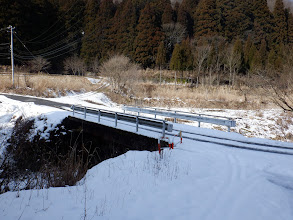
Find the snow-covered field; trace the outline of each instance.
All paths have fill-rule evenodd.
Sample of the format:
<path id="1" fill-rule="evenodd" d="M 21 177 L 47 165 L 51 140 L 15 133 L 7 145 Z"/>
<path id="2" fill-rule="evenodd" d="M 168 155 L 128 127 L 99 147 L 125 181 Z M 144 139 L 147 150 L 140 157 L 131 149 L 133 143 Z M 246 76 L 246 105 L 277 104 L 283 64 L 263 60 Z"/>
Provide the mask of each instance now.
<path id="1" fill-rule="evenodd" d="M 26 190 L 18 192 L 8 192 L 0 195 L 0 219 L 10 220 L 19 219 L 71 219 L 187 219 L 218 219 L 233 220 L 238 219 L 289 220 L 293 219 L 293 156 L 245 150 L 225 147 L 215 144 L 184 140 L 182 144 L 177 144 L 174 150 L 165 149 L 161 158 L 157 152 L 137 151 L 130 151 L 118 157 L 104 161 L 91 169 L 87 174 L 76 186 L 44 189 L 40 190 Z M 37 118 L 36 129 L 42 131 L 44 136 L 70 113 L 63 110 L 14 101 L 0 95 L 0 153 L 4 150 L 5 142 L 10 135 L 15 122 L 19 116 Z M 201 109 L 195 109 L 191 111 L 210 113 L 232 117 L 237 117 L 237 131 L 249 131 L 249 136 L 268 138 L 274 138 L 285 132 L 281 122 L 277 123 L 276 115 L 280 118 L 284 117 L 287 124 L 286 133 L 293 131 L 292 120 L 278 110 L 247 111 L 223 110 L 215 112 Z M 67 103 L 85 105 L 91 107 L 119 110 L 122 109 L 102 94 L 94 93 L 78 94 L 53 100 Z M 196 128 L 203 133 L 211 133 L 215 135 L 245 139 L 239 134 Z M 292 143 L 282 143 L 291 147 Z M 255 138 L 254 141 L 264 142 Z M 189 125 L 184 127 L 189 130 Z"/>

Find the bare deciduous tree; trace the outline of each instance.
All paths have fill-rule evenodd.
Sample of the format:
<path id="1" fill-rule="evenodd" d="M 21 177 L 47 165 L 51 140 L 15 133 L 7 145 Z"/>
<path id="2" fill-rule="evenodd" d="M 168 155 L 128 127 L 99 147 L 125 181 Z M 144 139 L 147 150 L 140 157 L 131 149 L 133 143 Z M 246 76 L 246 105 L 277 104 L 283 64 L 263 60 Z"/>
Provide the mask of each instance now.
<path id="1" fill-rule="evenodd" d="M 276 70 L 267 68 L 268 69 L 260 69 L 256 72 L 260 82 L 260 86 L 264 89 L 265 95 L 271 99 L 274 103 L 285 111 L 293 112 L 293 68 L 292 64 L 293 60 L 293 52 L 291 47 L 285 47 L 283 53 L 283 69 L 280 73 Z"/>
<path id="2" fill-rule="evenodd" d="M 91 66 L 92 71 L 96 76 L 98 74 L 100 66 L 100 63 L 98 58 L 96 58 L 92 61 Z"/>
<path id="3" fill-rule="evenodd" d="M 197 70 L 197 87 L 198 85 L 198 77 L 199 77 L 202 70 L 204 66 L 204 63 L 207 59 L 211 49 L 211 46 L 209 45 L 202 45 L 198 46 L 195 46 L 194 49 L 193 53 L 194 59 L 194 64 Z"/>
<path id="4" fill-rule="evenodd" d="M 226 57 L 225 61 L 227 68 L 228 66 L 229 76 L 229 83 L 232 87 L 234 84 L 234 82 L 235 76 L 239 69 L 241 64 L 241 55 L 236 53 L 235 52 L 232 46 L 231 46 L 227 49 L 226 53 Z"/>
<path id="5" fill-rule="evenodd" d="M 179 23 L 169 23 L 167 24 L 163 24 L 163 32 L 165 33 L 166 39 L 165 37 L 167 44 L 167 49 L 170 50 L 175 44 L 179 44 L 183 39 L 185 36 L 186 32 L 186 28 L 182 25 Z"/>
<path id="6" fill-rule="evenodd" d="M 51 66 L 51 62 L 46 59 L 40 56 L 39 56 L 34 59 L 28 62 L 28 65 L 31 72 L 36 72 L 36 73 L 48 70 Z"/>
<path id="7" fill-rule="evenodd" d="M 139 80 L 139 69 L 137 65 L 130 62 L 130 59 L 122 55 L 115 55 L 107 61 L 102 64 L 101 69 L 101 74 L 105 76 L 109 77 L 110 83 L 113 91 L 123 94 L 128 94 L 128 95 L 133 92 L 133 87 L 134 89 L 135 82 Z"/>
<path id="8" fill-rule="evenodd" d="M 86 66 L 83 60 L 76 55 L 72 55 L 74 56 L 69 57 L 65 60 L 63 64 L 64 64 L 64 69 L 70 74 L 83 76 L 86 71 Z"/>

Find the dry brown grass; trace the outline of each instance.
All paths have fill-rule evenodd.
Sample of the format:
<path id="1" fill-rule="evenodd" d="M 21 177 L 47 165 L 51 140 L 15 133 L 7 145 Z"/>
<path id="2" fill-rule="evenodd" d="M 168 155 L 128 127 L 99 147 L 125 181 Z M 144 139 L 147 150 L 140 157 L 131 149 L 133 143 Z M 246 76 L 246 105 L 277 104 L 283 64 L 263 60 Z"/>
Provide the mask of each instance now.
<path id="1" fill-rule="evenodd" d="M 140 90 L 137 95 L 143 105 L 154 106 L 182 107 L 205 108 L 219 108 L 242 109 L 259 109 L 263 108 L 272 107 L 270 101 L 262 92 L 262 88 L 256 89 L 251 89 L 245 86 L 238 87 L 232 88 L 228 86 L 224 85 L 220 86 L 203 86 L 201 85 L 197 88 L 190 88 L 185 85 L 177 85 L 176 89 L 174 85 L 166 84 L 161 85 L 150 83 L 142 83 L 140 86 Z M 149 99 L 144 99 L 146 97 Z"/>
<path id="2" fill-rule="evenodd" d="M 5 92 L 11 92 L 21 94 L 48 97 L 63 95 L 68 91 L 74 91 L 78 92 L 83 91 L 100 91 L 105 93 L 115 102 L 122 104 L 130 104 L 150 106 L 177 107 L 193 108 L 242 109 L 262 109 L 276 107 L 261 87 L 256 85 L 259 83 L 254 79 L 245 79 L 241 78 L 237 79 L 237 84 L 233 87 L 226 85 L 210 85 L 201 83 L 197 87 L 190 87 L 190 84 L 177 84 L 176 89 L 174 84 L 162 83 L 162 85 L 145 79 L 154 77 L 158 72 L 154 70 L 147 70 L 141 73 L 144 80 L 133 85 L 133 89 L 135 93 L 135 97 L 130 97 L 126 95 L 122 95 L 114 92 L 109 88 L 100 89 L 101 84 L 93 85 L 86 77 L 62 75 L 46 75 L 42 74 L 29 76 L 24 74 L 15 76 L 15 84 L 16 88 L 12 88 L 10 75 L 0 75 L 0 91 Z M 171 76 L 173 71 L 164 71 L 165 76 Z"/>
<path id="3" fill-rule="evenodd" d="M 7 75 L 0 75 L 0 91 L 5 92 L 12 92 L 20 94 L 31 95 L 46 97 L 53 97 L 57 95 L 62 95 L 69 91 L 74 91 L 78 92 L 83 91 L 92 91 L 98 89 L 100 85 L 95 85 L 91 84 L 89 80 L 84 77 L 64 75 L 46 75 L 42 74 L 34 75 L 26 75 L 20 74 L 22 75 L 15 74 L 15 87 L 17 87 L 12 89 L 11 76 Z"/>

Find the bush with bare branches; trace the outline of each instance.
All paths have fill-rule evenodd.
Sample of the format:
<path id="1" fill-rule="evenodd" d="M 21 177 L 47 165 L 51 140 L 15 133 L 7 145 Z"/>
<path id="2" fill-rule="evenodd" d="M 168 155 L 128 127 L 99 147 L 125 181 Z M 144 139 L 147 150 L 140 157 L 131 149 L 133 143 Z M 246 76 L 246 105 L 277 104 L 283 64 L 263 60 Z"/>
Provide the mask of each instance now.
<path id="1" fill-rule="evenodd" d="M 140 78 L 140 73 L 138 65 L 131 63 L 130 59 L 122 55 L 115 55 L 112 57 L 107 61 L 102 64 L 101 69 L 101 74 L 104 76 L 109 77 L 110 83 L 113 91 L 118 93 L 132 95 L 134 91 L 134 88 L 136 83 Z"/>
<path id="2" fill-rule="evenodd" d="M 64 64 L 64 68 L 67 72 L 67 73 L 75 75 L 84 75 L 84 74 L 86 71 L 86 66 L 83 60 L 76 55 L 69 57 L 65 60 L 63 64 Z"/>
<path id="3" fill-rule="evenodd" d="M 36 58 L 28 62 L 28 65 L 31 72 L 39 73 L 40 72 L 47 71 L 51 66 L 51 62 L 46 59 L 40 56 L 36 57 L 34 57 Z"/>

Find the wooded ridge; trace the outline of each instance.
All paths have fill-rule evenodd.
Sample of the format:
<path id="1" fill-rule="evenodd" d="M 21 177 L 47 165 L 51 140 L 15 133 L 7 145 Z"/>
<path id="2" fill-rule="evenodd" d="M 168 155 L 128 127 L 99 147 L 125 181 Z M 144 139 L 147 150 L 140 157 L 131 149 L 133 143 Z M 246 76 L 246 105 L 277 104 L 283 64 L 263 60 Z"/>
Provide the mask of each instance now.
<path id="1" fill-rule="evenodd" d="M 267 0 L 183 0 L 175 3 L 168 0 L 123 0 L 117 3 L 110 0 L 16 0 L 12 2 L 8 0 L 0 0 L 0 64 L 5 65 L 9 64 L 10 43 L 10 36 L 6 28 L 9 24 L 15 27 L 15 57 L 17 65 L 28 65 L 29 61 L 41 57 L 49 61 L 53 65 L 47 66 L 48 71 L 55 72 L 64 69 L 64 59 L 74 56 L 83 59 L 88 69 L 92 69 L 94 63 L 101 63 L 116 54 L 126 55 L 130 60 L 139 64 L 144 68 L 152 68 L 156 67 L 178 70 L 196 70 L 200 73 L 204 69 L 216 69 L 231 68 L 238 73 L 246 73 L 257 70 L 270 69 L 281 70 L 291 57 L 290 53 L 293 43 L 293 16 L 290 10 L 282 0 L 277 0 L 268 4 Z"/>

